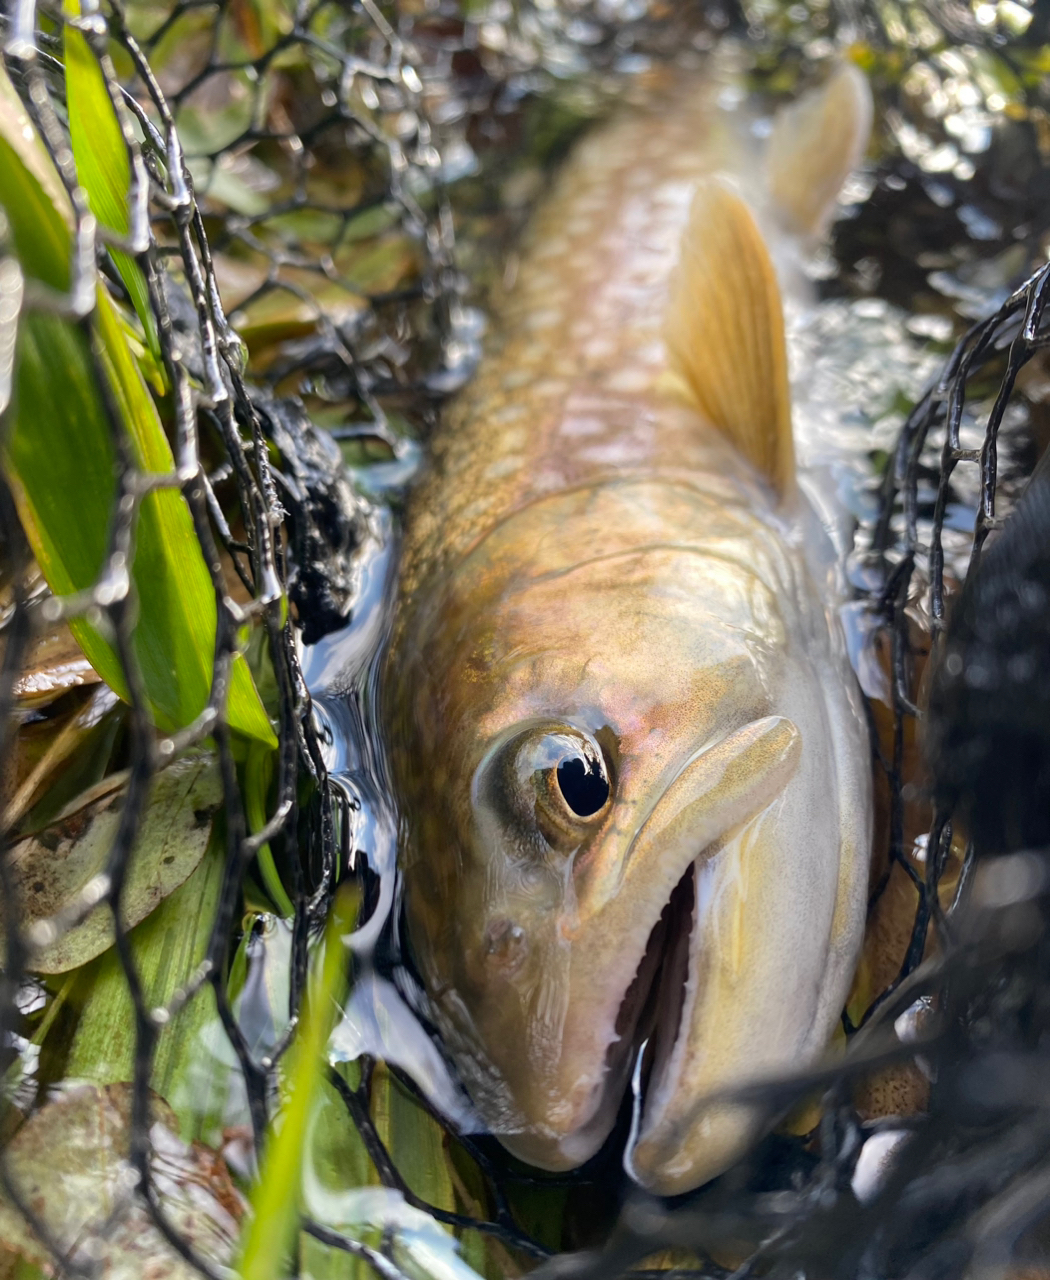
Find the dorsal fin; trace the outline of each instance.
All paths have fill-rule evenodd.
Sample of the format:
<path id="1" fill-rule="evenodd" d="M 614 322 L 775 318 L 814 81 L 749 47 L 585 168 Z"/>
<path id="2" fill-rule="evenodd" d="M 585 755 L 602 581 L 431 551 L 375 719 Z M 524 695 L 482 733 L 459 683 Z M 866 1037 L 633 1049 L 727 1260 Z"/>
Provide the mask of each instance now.
<path id="1" fill-rule="evenodd" d="M 868 80 L 857 67 L 844 62 L 821 88 L 808 92 L 778 113 L 769 139 L 766 160 L 768 190 L 780 223 L 791 233 L 803 236 L 819 236 L 826 230 L 843 183 L 862 158 L 868 143 L 873 117 L 873 104 Z"/>
<path id="2" fill-rule="evenodd" d="M 783 317 L 774 268 L 759 229 L 743 200 L 716 179 L 703 180 L 694 198 L 668 312 L 666 334 L 672 374 L 703 414 L 784 494 L 795 475 Z"/>

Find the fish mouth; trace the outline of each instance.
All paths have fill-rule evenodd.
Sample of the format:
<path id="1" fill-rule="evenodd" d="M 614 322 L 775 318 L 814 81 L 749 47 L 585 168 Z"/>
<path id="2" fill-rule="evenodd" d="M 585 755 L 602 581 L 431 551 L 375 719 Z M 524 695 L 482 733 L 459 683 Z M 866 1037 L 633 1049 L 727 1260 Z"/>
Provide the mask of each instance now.
<path id="1" fill-rule="evenodd" d="M 708 926 L 712 892 L 722 873 L 723 842 L 715 842 L 690 862 L 662 908 L 617 1015 L 614 1038 L 608 1049 L 606 1083 L 619 1099 L 629 1087 L 634 1096 L 631 1129 L 623 1154 L 623 1167 L 631 1179 L 657 1195 L 675 1195 L 700 1185 L 732 1163 L 755 1135 L 755 1115 L 736 1103 L 704 1103 L 713 1081 L 700 1090 L 690 1078 L 695 1069 L 696 1050 L 690 1025 L 704 999 L 704 986 L 711 973 L 701 944 Z M 745 1058 L 737 1062 L 736 1083 L 748 1082 L 750 1063 Z M 697 1138 L 710 1156 L 697 1153 Z M 735 1011 L 723 1008 L 723 1016 L 734 1019 Z"/>
<path id="2" fill-rule="evenodd" d="M 587 1083 L 553 1124 L 550 1111 L 523 1128 L 499 1133 L 502 1143 L 524 1161 L 555 1172 L 577 1167 L 595 1155 L 608 1137 L 641 1054 L 645 1093 L 667 1091 L 674 1050 L 685 1028 L 694 963 L 694 935 L 697 929 L 696 890 L 698 868 L 708 856 L 707 850 L 689 863 L 662 906 L 616 1010 L 615 1018 L 603 1024 L 603 1063 L 576 1075 Z"/>
<path id="3" fill-rule="evenodd" d="M 739 1086 L 777 1077 L 818 1054 L 844 997 L 852 960 L 828 966 L 838 891 L 839 833 L 836 813 L 824 807 L 831 821 L 813 824 L 823 801 L 817 779 L 798 773 L 801 735 L 785 717 L 766 717 L 697 752 L 675 778 L 631 839 L 581 867 L 576 878 L 578 915 L 557 1069 L 529 1099 L 530 1121 L 502 1141 L 523 1160 L 550 1169 L 574 1168 L 593 1157 L 608 1137 L 628 1087 L 635 1086 L 634 1118 L 623 1161 L 628 1175 L 651 1192 L 666 1196 L 694 1189 L 726 1170 L 747 1148 L 764 1125 L 762 1108 L 726 1095 Z"/>
<path id="4" fill-rule="evenodd" d="M 529 1098 L 532 1121 L 504 1142 L 521 1158 L 551 1169 L 574 1168 L 595 1154 L 612 1129 L 617 1110 L 631 1082 L 642 1044 L 646 1094 L 638 1137 L 643 1144 L 653 1136 L 652 1120 L 661 1134 L 676 1127 L 675 1114 L 698 1094 L 686 1076 L 697 1059 L 693 1022 L 697 1003 L 703 1003 L 723 910 L 711 908 L 740 896 L 730 882 L 720 894 L 716 881 L 737 879 L 731 833 L 740 831 L 778 799 L 797 768 L 801 740 L 793 723 L 773 715 L 744 725 L 713 744 L 705 744 L 686 761 L 628 841 L 611 844 L 574 873 L 580 924 L 575 927 L 571 987 L 558 1066 L 546 1089 Z M 628 1171 L 647 1187 L 662 1181 L 632 1167 Z"/>
<path id="5" fill-rule="evenodd" d="M 696 924 L 696 887 L 697 863 L 692 861 L 674 888 L 651 932 L 634 977 L 624 996 L 615 1023 L 615 1041 L 610 1047 L 610 1055 L 615 1051 L 619 1070 L 609 1073 L 618 1077 L 632 1069 L 642 1053 L 640 1103 L 666 1079 L 674 1048 L 679 1038 L 686 1006 L 691 966 L 691 943 Z"/>

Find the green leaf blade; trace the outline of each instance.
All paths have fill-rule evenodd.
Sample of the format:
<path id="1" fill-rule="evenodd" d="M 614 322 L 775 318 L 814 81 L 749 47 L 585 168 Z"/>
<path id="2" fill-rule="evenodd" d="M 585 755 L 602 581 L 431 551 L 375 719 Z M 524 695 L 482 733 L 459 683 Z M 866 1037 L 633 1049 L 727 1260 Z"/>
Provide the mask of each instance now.
<path id="1" fill-rule="evenodd" d="M 252 1194 L 253 1215 L 246 1232 L 238 1272 L 243 1280 L 281 1280 L 287 1273 L 286 1264 L 294 1242 L 299 1214 L 299 1193 L 308 1125 L 328 1067 L 324 1050 L 345 992 L 348 954 L 343 938 L 354 929 L 360 893 L 346 884 L 338 891 L 326 931 L 323 956 L 290 1055 L 287 1098 L 279 1126 L 271 1133 L 264 1156 L 262 1175 Z"/>
<path id="2" fill-rule="evenodd" d="M 56 290 L 65 292 L 70 286 L 72 208 L 55 170 L 9 78 L 0 71 L 0 199 L 7 217 L 20 265 L 25 274 Z"/>
<path id="3" fill-rule="evenodd" d="M 188 878 L 128 935 L 147 1006 L 167 1006 L 178 991 L 190 980 L 205 957 L 221 892 L 225 858 L 221 832 L 213 829 L 203 858 Z M 123 968 L 113 948 L 77 976 L 87 991 L 66 1068 L 66 1076 L 105 1084 L 133 1080 L 136 1045 L 134 1007 Z M 199 1079 L 201 1037 L 216 1016 L 213 996 L 206 987 L 161 1034 L 153 1066 L 151 1086 L 173 1105 L 184 1137 L 197 1137 L 201 1106 L 208 1101 Z M 217 1078 L 213 1084 L 224 1092 L 228 1081 Z"/>
<path id="4" fill-rule="evenodd" d="M 16 365 L 14 415 L 2 458 L 31 547 L 52 590 L 60 596 L 91 588 L 105 565 L 117 491 L 117 457 L 106 407 L 99 389 L 95 356 L 130 445 L 132 460 L 143 472 L 171 476 L 175 463 L 154 403 L 130 349 L 113 301 L 99 288 L 91 346 L 83 327 L 53 315 L 32 312 L 21 318 Z M 165 733 L 187 726 L 204 709 L 210 696 L 217 623 L 215 592 L 185 499 L 173 486 L 146 494 L 138 512 L 132 573 L 139 606 L 134 645 L 155 719 Z M 55 288 L 68 288 L 71 239 L 53 169 L 8 80 L 0 76 L 0 189 L 24 269 Z M 234 660 L 227 711 L 231 728 L 274 749 L 278 742 L 242 656 Z M 111 643 L 84 617 L 70 627 L 92 665 L 122 698 L 128 695 L 121 667 Z"/>
<path id="5" fill-rule="evenodd" d="M 131 167 L 124 135 L 99 64 L 84 34 L 68 24 L 64 30 L 64 53 L 70 137 L 79 180 L 87 193 L 91 209 L 100 225 L 125 238 L 130 232 Z M 142 325 L 148 346 L 155 360 L 160 361 L 160 346 L 145 277 L 134 257 L 120 250 L 111 250 L 111 256 Z M 79 12 L 79 5 L 73 5 L 74 12 Z"/>

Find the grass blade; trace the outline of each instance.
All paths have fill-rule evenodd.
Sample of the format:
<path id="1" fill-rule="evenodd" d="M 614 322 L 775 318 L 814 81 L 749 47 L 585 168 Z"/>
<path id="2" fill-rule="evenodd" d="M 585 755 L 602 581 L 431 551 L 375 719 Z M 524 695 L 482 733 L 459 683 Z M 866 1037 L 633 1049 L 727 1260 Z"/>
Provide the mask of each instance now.
<path id="1" fill-rule="evenodd" d="M 256 833 L 264 828 L 267 821 L 266 800 L 272 778 L 274 754 L 256 743 L 249 745 L 244 772 L 244 802 L 250 830 Z M 294 907 L 280 878 L 269 844 L 264 844 L 257 853 L 257 863 L 263 883 L 279 914 L 289 920 L 294 914 Z"/>
<path id="2" fill-rule="evenodd" d="M 90 588 L 104 566 L 116 496 L 116 452 L 89 342 L 82 327 L 52 314 L 30 311 L 19 326 L 13 421 L 1 456 L 27 537 L 49 586 L 59 596 Z M 210 694 L 217 619 L 215 595 L 186 502 L 176 488 L 149 493 L 140 503 L 132 576 L 140 608 L 134 643 L 155 719 L 164 732 L 189 724 L 206 705 Z M 0 192 L 23 270 L 56 290 L 69 287 L 71 242 L 68 213 L 48 158 L 7 78 L 0 76 Z M 133 462 L 145 473 L 171 474 L 175 464 L 154 403 L 129 348 L 114 304 L 102 288 L 98 289 L 94 336 L 98 359 L 127 435 Z M 231 677 L 228 716 L 232 729 L 274 748 L 277 740 L 243 658 L 236 657 Z M 92 665 L 121 697 L 127 696 L 119 661 L 110 641 L 84 617 L 70 627 Z"/>
<path id="3" fill-rule="evenodd" d="M 189 878 L 128 935 L 148 1008 L 164 1007 L 191 978 L 205 956 L 220 895 L 224 862 L 224 841 L 213 831 L 205 856 Z M 135 1016 L 127 981 L 116 952 L 112 949 L 81 973 L 78 995 L 84 1002 L 65 1073 L 67 1077 L 105 1084 L 132 1081 L 135 1051 Z M 215 1016 L 213 995 L 207 985 L 161 1033 L 154 1062 L 152 1088 L 174 1108 L 184 1138 L 197 1138 L 204 1096 L 201 1091 L 197 1062 L 199 1037 Z"/>
<path id="4" fill-rule="evenodd" d="M 244 1242 L 239 1271 L 242 1280 L 281 1280 L 286 1274 L 298 1223 L 301 1174 L 309 1122 L 327 1070 L 325 1047 L 345 992 L 349 954 L 342 939 L 354 928 L 360 892 L 346 885 L 338 892 L 329 920 L 319 972 L 312 983 L 296 1041 L 289 1052 L 288 1087 L 279 1127 L 270 1135 L 260 1180 L 252 1197 L 253 1214 Z"/>
<path id="5" fill-rule="evenodd" d="M 130 233 L 129 199 L 131 188 L 131 168 L 124 136 L 101 69 L 85 35 L 73 26 L 64 28 L 64 57 L 70 137 L 79 180 L 87 193 L 91 209 L 99 223 L 125 239 Z M 142 325 L 148 347 L 160 368 L 161 352 L 145 276 L 135 259 L 123 251 L 111 248 L 110 254 Z M 79 4 L 74 0 L 66 12 L 79 16 Z"/>

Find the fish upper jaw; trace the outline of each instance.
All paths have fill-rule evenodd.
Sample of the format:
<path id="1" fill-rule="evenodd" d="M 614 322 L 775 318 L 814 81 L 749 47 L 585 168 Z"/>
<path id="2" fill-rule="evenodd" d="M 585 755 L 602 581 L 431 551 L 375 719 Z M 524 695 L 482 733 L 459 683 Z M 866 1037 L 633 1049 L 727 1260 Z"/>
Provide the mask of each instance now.
<path id="1" fill-rule="evenodd" d="M 729 830 L 761 810 L 779 794 L 797 767 L 801 748 L 800 736 L 794 724 L 783 716 L 771 715 L 755 720 L 691 755 L 626 847 L 585 863 L 574 879 L 580 920 L 577 933 L 599 924 L 603 930 L 625 927 L 624 913 L 632 910 L 632 899 L 647 892 L 646 886 L 666 886 L 665 902 L 693 859 Z"/>

